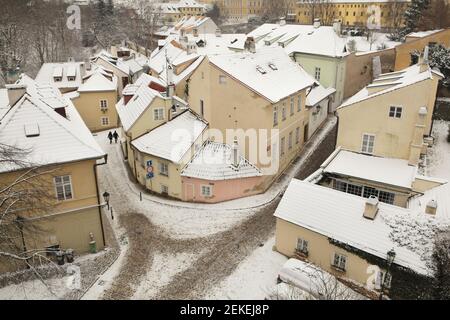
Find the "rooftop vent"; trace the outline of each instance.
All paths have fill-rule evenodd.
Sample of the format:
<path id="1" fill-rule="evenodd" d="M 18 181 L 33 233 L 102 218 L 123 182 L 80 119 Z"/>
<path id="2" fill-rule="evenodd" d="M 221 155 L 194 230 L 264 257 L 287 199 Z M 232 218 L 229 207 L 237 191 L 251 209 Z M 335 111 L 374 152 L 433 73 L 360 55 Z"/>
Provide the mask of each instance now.
<path id="1" fill-rule="evenodd" d="M 273 63 L 270 63 L 268 64 L 271 69 L 275 71 L 276 70 L 278 70 L 277 66 Z"/>
<path id="2" fill-rule="evenodd" d="M 363 213 L 364 218 L 372 220 L 374 220 L 378 212 L 378 207 L 379 201 L 377 197 L 371 196 L 366 200 L 365 206 L 364 215 Z"/>
<path id="3" fill-rule="evenodd" d="M 266 74 L 267 73 L 265 69 L 260 66 L 258 66 L 257 65 L 256 70 L 262 74 Z"/>
<path id="4" fill-rule="evenodd" d="M 40 135 L 39 125 L 36 123 L 32 123 L 34 124 L 28 124 L 24 125 L 24 129 L 26 137 L 36 137 Z"/>

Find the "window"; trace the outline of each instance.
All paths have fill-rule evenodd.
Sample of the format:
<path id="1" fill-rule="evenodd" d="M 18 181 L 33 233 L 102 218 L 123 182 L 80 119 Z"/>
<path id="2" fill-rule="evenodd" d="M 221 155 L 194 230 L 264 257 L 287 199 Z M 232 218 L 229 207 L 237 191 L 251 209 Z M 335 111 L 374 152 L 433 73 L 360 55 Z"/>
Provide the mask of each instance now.
<path id="1" fill-rule="evenodd" d="M 390 204 L 394 204 L 395 194 L 393 193 L 382 191 L 380 190 L 378 195 L 379 201 Z"/>
<path id="2" fill-rule="evenodd" d="M 290 132 L 288 138 L 288 149 L 291 150 L 293 146 L 293 132 Z"/>
<path id="3" fill-rule="evenodd" d="M 108 126 L 109 124 L 109 118 L 107 117 L 101 117 L 101 125 L 104 126 Z"/>
<path id="4" fill-rule="evenodd" d="M 168 186 L 164 185 L 161 184 L 161 193 L 165 195 L 168 195 L 169 194 L 169 190 Z"/>
<path id="5" fill-rule="evenodd" d="M 294 114 L 294 97 L 291 97 L 290 102 L 290 116 L 293 116 Z"/>
<path id="6" fill-rule="evenodd" d="M 402 107 L 391 106 L 390 109 L 389 113 L 389 117 L 394 118 L 401 118 L 402 114 Z"/>
<path id="7" fill-rule="evenodd" d="M 201 192 L 202 196 L 207 197 L 211 197 L 212 195 L 212 186 L 207 185 L 203 185 L 202 187 L 201 185 Z"/>
<path id="8" fill-rule="evenodd" d="M 159 121 L 164 120 L 164 109 L 162 108 L 157 108 L 159 109 L 154 109 L 154 119 L 155 121 Z"/>
<path id="9" fill-rule="evenodd" d="M 68 81 L 75 81 L 75 77 L 68 77 Z"/>
<path id="10" fill-rule="evenodd" d="M 220 75 L 219 76 L 219 84 L 226 84 L 226 76 Z"/>
<path id="11" fill-rule="evenodd" d="M 297 111 L 299 112 L 301 111 L 302 103 L 302 98 L 299 94 L 298 99 L 298 104 Z"/>
<path id="12" fill-rule="evenodd" d="M 377 189 L 370 187 L 365 187 L 364 190 L 363 197 L 366 198 L 370 198 L 371 196 L 378 197 L 378 195 L 379 191 Z"/>
<path id="13" fill-rule="evenodd" d="M 283 137 L 282 139 L 281 137 L 280 146 L 280 155 L 283 156 L 285 152 L 285 137 Z"/>
<path id="14" fill-rule="evenodd" d="M 347 193 L 356 195 L 361 196 L 363 187 L 361 186 L 350 184 L 348 184 L 347 187 Z"/>
<path id="15" fill-rule="evenodd" d="M 285 121 L 286 119 L 286 108 L 284 104 L 283 103 L 282 112 L 282 121 Z"/>
<path id="16" fill-rule="evenodd" d="M 57 82 L 61 82 L 62 81 L 62 77 L 54 77 L 54 81 Z"/>
<path id="17" fill-rule="evenodd" d="M 159 168 L 160 174 L 165 176 L 169 176 L 168 164 L 166 163 L 160 162 L 159 164 Z"/>
<path id="18" fill-rule="evenodd" d="M 296 129 L 296 138 L 295 136 L 296 143 L 297 145 L 300 141 L 300 129 L 298 126 Z"/>
<path id="19" fill-rule="evenodd" d="M 275 106 L 273 108 L 273 125 L 274 127 L 278 125 L 278 108 L 279 107 Z"/>
<path id="20" fill-rule="evenodd" d="M 107 110 L 108 106 L 107 100 L 100 100 L 100 107 L 102 111 L 103 111 Z"/>
<path id="21" fill-rule="evenodd" d="M 296 250 L 299 252 L 307 255 L 308 253 L 308 241 L 304 240 L 305 239 L 298 238 L 297 241 L 297 245 Z"/>
<path id="22" fill-rule="evenodd" d="M 315 67 L 315 79 L 318 81 L 320 81 L 321 72 L 321 68 L 319 67 Z"/>
<path id="23" fill-rule="evenodd" d="M 363 186 L 347 183 L 343 181 L 338 180 L 334 180 L 333 187 L 336 190 L 347 193 L 352 194 L 366 198 L 373 196 L 378 198 L 380 202 L 382 202 L 390 204 L 394 204 L 395 198 L 395 194 L 390 192 L 379 190 L 373 187 Z"/>
<path id="24" fill-rule="evenodd" d="M 71 177 L 68 175 L 64 176 L 59 176 L 54 178 L 54 180 L 56 191 L 57 199 L 60 201 L 69 200 L 73 198 L 72 188 L 71 181 Z"/>
<path id="25" fill-rule="evenodd" d="M 361 148 L 362 153 L 372 154 L 374 150 L 374 146 L 375 136 L 370 134 L 363 134 L 362 149 Z"/>
<path id="26" fill-rule="evenodd" d="M 342 271 L 345 271 L 346 267 L 346 256 L 343 255 L 338 253 L 335 253 L 333 259 L 332 265 L 336 268 Z"/>

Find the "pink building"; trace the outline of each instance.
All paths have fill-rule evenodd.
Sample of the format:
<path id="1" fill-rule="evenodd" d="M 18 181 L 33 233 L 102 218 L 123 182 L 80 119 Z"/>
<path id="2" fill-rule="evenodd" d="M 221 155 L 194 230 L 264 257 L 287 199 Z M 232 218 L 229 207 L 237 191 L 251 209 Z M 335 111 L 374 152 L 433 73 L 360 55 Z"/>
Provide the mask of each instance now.
<path id="1" fill-rule="evenodd" d="M 209 142 L 203 145 L 191 161 L 183 170 L 181 174 L 182 180 L 182 184 L 183 200 L 193 202 L 216 203 L 249 196 L 260 193 L 262 189 L 258 187 L 262 182 L 262 175 L 258 168 L 252 164 L 246 159 L 240 155 L 237 146 L 231 146 L 219 143 Z"/>

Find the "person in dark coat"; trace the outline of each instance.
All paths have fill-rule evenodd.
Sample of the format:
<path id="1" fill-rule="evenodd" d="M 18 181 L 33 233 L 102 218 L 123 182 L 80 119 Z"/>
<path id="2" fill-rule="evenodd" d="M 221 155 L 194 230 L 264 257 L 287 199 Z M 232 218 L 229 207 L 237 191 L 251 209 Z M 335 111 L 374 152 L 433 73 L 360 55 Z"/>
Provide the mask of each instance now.
<path id="1" fill-rule="evenodd" d="M 108 138 L 110 142 L 111 145 L 112 143 L 113 135 L 111 131 L 110 131 L 108 135 Z"/>
<path id="2" fill-rule="evenodd" d="M 117 144 L 119 136 L 117 132 L 115 131 L 114 130 L 113 136 L 116 144 Z"/>

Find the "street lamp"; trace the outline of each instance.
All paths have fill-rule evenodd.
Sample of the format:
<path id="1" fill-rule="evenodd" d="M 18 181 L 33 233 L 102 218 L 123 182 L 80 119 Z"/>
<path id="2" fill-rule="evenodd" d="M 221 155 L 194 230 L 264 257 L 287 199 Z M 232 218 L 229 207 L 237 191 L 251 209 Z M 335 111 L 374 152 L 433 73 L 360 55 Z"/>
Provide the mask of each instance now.
<path id="1" fill-rule="evenodd" d="M 387 263 L 387 267 L 386 272 L 384 276 L 385 277 L 381 279 L 381 289 L 379 299 L 382 300 L 383 298 L 384 289 L 386 280 L 390 272 L 391 267 L 395 259 L 396 255 L 396 254 L 393 248 L 391 250 L 387 252 L 387 260 L 386 258 Z"/>
<path id="2" fill-rule="evenodd" d="M 110 195 L 106 190 L 103 194 L 104 199 L 107 204 L 108 208 L 109 211 L 109 203 Z"/>

